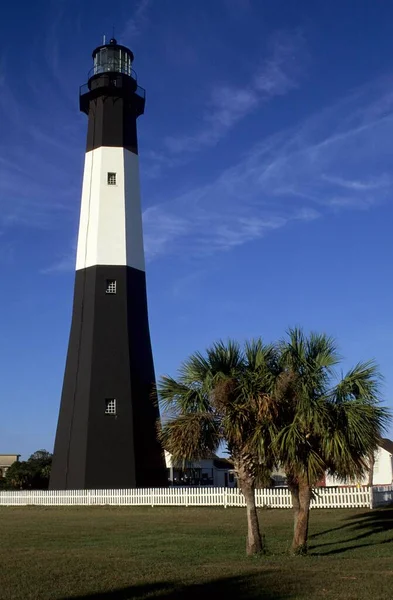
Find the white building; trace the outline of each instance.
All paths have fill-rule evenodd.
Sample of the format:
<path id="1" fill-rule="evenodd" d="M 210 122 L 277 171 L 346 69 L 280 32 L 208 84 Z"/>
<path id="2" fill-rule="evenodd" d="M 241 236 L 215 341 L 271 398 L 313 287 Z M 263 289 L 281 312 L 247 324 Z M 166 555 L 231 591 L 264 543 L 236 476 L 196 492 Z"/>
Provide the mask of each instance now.
<path id="1" fill-rule="evenodd" d="M 393 441 L 383 437 L 380 442 L 378 449 L 374 457 L 374 462 L 372 482 L 373 485 L 378 486 L 389 485 L 393 483 Z M 366 474 L 361 481 L 348 481 L 344 482 L 333 476 L 326 475 L 325 482 L 325 486 L 335 486 L 355 484 L 364 485 L 369 485 L 369 474 Z"/>
<path id="2" fill-rule="evenodd" d="M 0 478 L 5 477 L 6 473 L 8 469 L 14 462 L 19 461 L 20 455 L 21 454 L 0 454 Z"/>
<path id="3" fill-rule="evenodd" d="M 165 457 L 168 474 L 169 484 L 172 486 L 204 486 L 227 487 L 236 487 L 236 480 L 233 468 L 233 464 L 230 460 L 213 455 L 209 458 L 193 461 L 187 461 L 182 465 L 174 463 L 171 454 L 165 450 Z"/>

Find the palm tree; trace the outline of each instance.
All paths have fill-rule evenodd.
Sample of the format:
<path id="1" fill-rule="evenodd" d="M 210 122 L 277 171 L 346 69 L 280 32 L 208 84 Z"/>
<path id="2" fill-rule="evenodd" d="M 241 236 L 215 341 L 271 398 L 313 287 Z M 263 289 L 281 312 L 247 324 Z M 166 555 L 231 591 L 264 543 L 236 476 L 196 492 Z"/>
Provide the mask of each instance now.
<path id="1" fill-rule="evenodd" d="M 158 387 L 159 397 L 165 408 L 167 420 L 160 430 L 160 439 L 165 449 L 171 453 L 176 462 L 203 458 L 216 451 L 221 444 L 225 443 L 234 463 L 239 485 L 246 501 L 248 530 L 246 550 L 249 555 L 261 552 L 263 548 L 255 502 L 255 480 L 262 466 L 265 471 L 273 467 L 273 457 L 270 449 L 275 430 L 276 403 L 272 393 L 279 369 L 276 349 L 272 346 L 263 344 L 260 339 L 245 344 L 243 351 L 236 342 L 231 341 L 226 344 L 220 341 L 207 350 L 205 355 L 195 353 L 181 366 L 178 379 L 165 376 L 160 379 Z"/>
<path id="2" fill-rule="evenodd" d="M 279 461 L 285 469 L 294 507 L 294 532 L 292 551 L 297 554 L 307 553 L 309 510 L 314 486 L 319 482 L 327 471 L 344 480 L 364 476 L 368 468 L 368 457 L 376 449 L 381 433 L 389 418 L 389 412 L 379 404 L 379 385 L 381 377 L 374 362 L 359 363 L 336 383 L 334 369 L 340 360 L 334 340 L 326 335 L 311 333 L 307 338 L 300 329 L 290 329 L 287 340 L 280 343 L 280 358 L 282 371 L 276 387 L 276 395 L 280 402 L 280 430 L 273 444 Z"/>

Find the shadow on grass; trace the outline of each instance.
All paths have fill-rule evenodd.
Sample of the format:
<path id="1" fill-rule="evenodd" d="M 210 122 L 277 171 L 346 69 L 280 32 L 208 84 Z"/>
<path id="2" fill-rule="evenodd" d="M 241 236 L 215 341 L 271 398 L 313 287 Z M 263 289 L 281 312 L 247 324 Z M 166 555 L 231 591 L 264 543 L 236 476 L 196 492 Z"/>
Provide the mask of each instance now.
<path id="1" fill-rule="evenodd" d="M 346 543 L 357 542 L 388 531 L 393 531 L 393 508 L 381 508 L 348 517 L 349 522 L 341 526 L 317 533 L 310 537 L 311 540 L 324 535 L 335 532 L 345 530 L 345 537 L 331 542 L 322 543 L 310 546 L 311 551 L 329 546 L 335 546 Z M 393 536 L 389 539 L 377 539 L 371 543 L 346 546 L 342 548 L 338 548 L 325 552 L 317 552 L 321 555 L 330 555 L 342 553 L 359 548 L 364 548 L 393 542 Z"/>
<path id="2" fill-rule="evenodd" d="M 346 546 L 343 548 L 338 548 L 326 551 L 327 552 L 316 552 L 315 555 L 324 556 L 331 556 L 344 553 L 344 552 L 356 550 L 373 547 L 377 545 L 392 544 L 393 542 L 393 538 L 385 540 L 379 542 L 366 544 L 358 544 L 350 546 Z M 343 542 L 337 542 L 340 543 L 344 543 L 351 540 L 346 540 Z"/>
<path id="3" fill-rule="evenodd" d="M 260 577 L 250 575 L 247 576 L 224 578 L 193 585 L 184 585 L 174 582 L 163 582 L 137 585 L 105 592 L 100 592 L 84 595 L 64 597 L 58 600 L 130 600 L 155 597 L 167 600 L 179 600 L 185 598 L 189 600 L 196 600 L 202 598 L 228 598 L 271 600 L 291 600 L 292 594 L 284 594 L 276 589 L 266 589 L 265 584 Z"/>

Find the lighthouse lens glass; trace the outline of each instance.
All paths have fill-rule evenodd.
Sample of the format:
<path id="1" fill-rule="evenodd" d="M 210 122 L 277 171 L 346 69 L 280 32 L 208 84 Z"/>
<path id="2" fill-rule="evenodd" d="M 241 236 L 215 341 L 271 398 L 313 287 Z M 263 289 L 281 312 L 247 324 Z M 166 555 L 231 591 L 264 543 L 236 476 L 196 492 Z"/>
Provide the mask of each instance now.
<path id="1" fill-rule="evenodd" d="M 131 74 L 131 61 L 129 56 L 126 52 L 122 52 L 120 48 L 109 48 L 105 47 L 98 50 L 94 60 L 94 73 L 97 74 L 107 72 L 117 72 L 129 75 Z"/>

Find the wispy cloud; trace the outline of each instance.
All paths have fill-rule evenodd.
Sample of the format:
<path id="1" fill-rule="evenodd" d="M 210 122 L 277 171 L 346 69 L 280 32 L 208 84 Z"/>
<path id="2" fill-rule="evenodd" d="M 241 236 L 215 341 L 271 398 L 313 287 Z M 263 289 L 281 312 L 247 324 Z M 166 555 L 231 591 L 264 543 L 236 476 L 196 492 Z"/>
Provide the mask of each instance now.
<path id="1" fill-rule="evenodd" d="M 74 33 L 73 37 L 76 43 L 76 35 L 77 11 L 70 13 L 68 9 L 70 0 L 53 0 L 49 5 L 45 34 L 43 40 L 36 37 L 34 52 L 30 57 L 32 75 L 29 79 L 29 84 L 36 84 L 42 97 L 44 93 L 69 107 L 73 109 L 75 100 L 74 91 L 70 85 L 73 73 L 69 71 L 70 59 L 77 46 L 73 47 L 68 44 L 67 49 L 65 47 L 63 33 L 68 27 L 72 27 Z M 42 60 L 46 61 L 47 69 L 45 78 L 37 77 L 37 73 L 42 72 Z"/>
<path id="2" fill-rule="evenodd" d="M 341 177 L 327 176 L 323 176 L 323 178 L 326 182 L 339 187 L 343 188 L 346 190 L 352 190 L 358 192 L 362 192 L 374 190 L 382 189 L 389 185 L 390 185 L 391 181 L 389 176 L 385 174 L 375 179 L 375 178 L 368 180 L 361 181 L 359 180 L 353 180 L 345 179 Z"/>
<path id="3" fill-rule="evenodd" d="M 132 17 L 126 21 L 124 28 L 119 35 L 119 39 L 125 43 L 130 43 L 134 42 L 137 37 L 141 34 L 147 22 L 147 16 L 152 4 L 152 0 L 140 0 L 137 4 L 134 12 Z"/>
<path id="4" fill-rule="evenodd" d="M 12 124 L 12 126 L 18 128 L 21 126 L 23 119 L 19 104 L 12 89 L 12 86 L 8 77 L 6 56 L 4 54 L 0 56 L 0 114 L 7 115 L 7 122 Z"/>
<path id="5" fill-rule="evenodd" d="M 56 261 L 40 270 L 40 274 L 47 274 L 62 273 L 72 271 L 75 267 L 75 257 L 76 253 L 75 249 L 71 252 L 59 257 Z"/>
<path id="6" fill-rule="evenodd" d="M 393 179 L 391 175 L 391 141 L 393 134 L 393 105 L 392 84 L 388 78 L 367 86 L 341 101 L 313 116 L 293 129 L 280 132 L 257 144 L 237 165 L 225 170 L 210 184 L 193 188 L 189 192 L 167 202 L 150 208 L 144 213 L 145 241 L 147 254 L 150 259 L 169 253 L 192 256 L 205 256 L 218 251 L 224 251 L 259 238 L 292 222 L 307 222 L 322 217 L 332 211 L 345 210 L 365 210 L 392 197 Z"/>
<path id="7" fill-rule="evenodd" d="M 145 251 L 148 258 L 152 258 L 161 254 L 169 247 L 174 240 L 178 240 L 188 235 L 192 230 L 191 224 L 188 218 L 177 215 L 174 212 L 168 213 L 160 207 L 156 206 L 148 209 L 143 214 L 145 229 L 148 229 L 145 233 Z"/>
<path id="8" fill-rule="evenodd" d="M 20 87 L 12 76 L 14 59 L 9 54 L 0 56 L 0 116 L 3 122 L 2 135 L 0 142 L 0 228 L 7 232 L 19 228 L 57 229 L 64 226 L 65 219 L 71 222 L 73 215 L 73 200 L 80 197 L 80 181 L 71 175 L 67 167 L 73 165 L 75 174 L 80 162 L 75 155 L 75 148 L 83 148 L 81 141 L 81 131 L 78 131 L 79 117 L 75 118 L 76 107 L 74 90 L 78 88 L 72 77 L 63 76 L 70 68 L 70 52 L 59 52 L 60 29 L 64 26 L 66 0 L 58 0 L 49 3 L 45 31 L 32 40 L 24 67 L 24 87 Z M 67 96 L 66 92 L 72 95 L 72 102 Z"/>
<path id="9" fill-rule="evenodd" d="M 25 145 L 10 147 L 6 150 L 0 147 L 0 223 L 4 229 L 9 229 L 19 226 L 42 229 L 53 228 L 64 222 L 64 218 L 72 218 L 73 206 L 69 199 L 79 196 L 79 187 L 77 182 L 70 183 L 61 166 L 55 163 L 55 159 L 45 152 L 40 154 L 32 152 L 26 153 Z M 36 147 L 28 137 L 32 151 Z"/>
<path id="10" fill-rule="evenodd" d="M 145 250 L 147 259 L 151 260 L 163 254 L 169 253 L 184 256 L 205 258 L 217 252 L 227 251 L 262 237 L 267 233 L 285 226 L 290 220 L 309 221 L 317 218 L 321 215 L 317 210 L 309 208 L 296 208 L 286 215 L 282 213 L 272 214 L 272 211 L 262 206 L 253 211 L 245 204 L 237 209 L 231 203 L 231 211 L 226 210 L 220 203 L 208 208 L 202 204 L 189 207 L 184 199 L 179 199 L 177 202 L 162 206 L 153 207 L 144 212 Z M 211 197 L 215 190 L 222 189 L 222 184 L 218 183 L 206 191 L 206 199 Z M 179 216 L 184 212 L 187 216 Z"/>
<path id="11" fill-rule="evenodd" d="M 168 154 L 168 152 L 158 152 L 154 150 L 149 150 L 144 153 L 144 160 L 141 166 L 141 171 L 143 176 L 149 179 L 155 179 L 161 176 L 163 171 L 184 165 L 190 160 L 184 156 L 176 155 L 176 156 Z"/>
<path id="12" fill-rule="evenodd" d="M 168 136 L 165 141 L 166 146 L 173 154 L 188 152 L 194 152 L 206 146 L 214 146 L 237 123 L 254 110 L 263 102 L 276 96 L 283 95 L 297 87 L 301 69 L 298 55 L 304 54 L 304 41 L 300 34 L 286 34 L 280 33 L 273 36 L 269 43 L 268 55 L 256 71 L 251 81 L 244 88 L 230 84 L 223 84 L 212 89 L 203 119 L 203 125 L 200 130 L 190 135 Z"/>
<path id="13" fill-rule="evenodd" d="M 58 254 L 52 258 L 52 262 L 40 269 L 40 273 L 44 275 L 49 275 L 67 272 L 75 270 L 76 255 L 77 245 L 77 235 L 75 235 L 69 245 L 68 249 L 64 252 Z"/>

